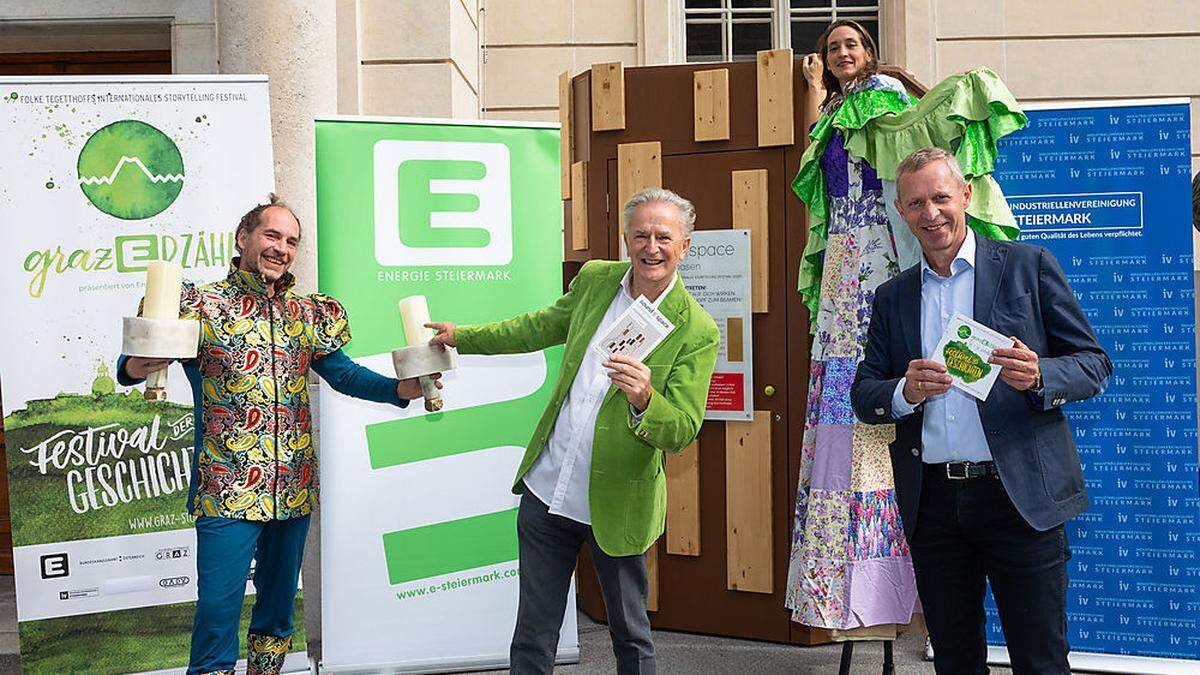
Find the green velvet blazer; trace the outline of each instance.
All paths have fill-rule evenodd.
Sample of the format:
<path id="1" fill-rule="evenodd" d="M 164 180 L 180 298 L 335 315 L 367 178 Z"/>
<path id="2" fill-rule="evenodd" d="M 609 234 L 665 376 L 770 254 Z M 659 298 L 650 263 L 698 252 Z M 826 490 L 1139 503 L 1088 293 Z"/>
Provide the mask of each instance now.
<path id="1" fill-rule="evenodd" d="M 658 308 L 676 327 L 643 361 L 650 368 L 653 393 L 640 422 L 635 426 L 626 395 L 611 385 L 602 403 L 594 431 L 589 486 L 589 501 L 594 537 L 608 556 L 642 555 L 664 531 L 666 486 L 663 468 L 664 452 L 679 452 L 695 439 L 701 424 L 720 339 L 716 324 L 680 283 L 676 283 Z M 523 491 L 522 480 L 542 452 L 590 342 L 630 266 L 628 262 L 590 261 L 584 265 L 566 293 L 549 307 L 502 321 L 457 328 L 456 340 L 459 353 L 490 354 L 525 353 L 565 343 L 562 366 L 550 400 L 528 444 L 513 485 L 514 494 Z"/>

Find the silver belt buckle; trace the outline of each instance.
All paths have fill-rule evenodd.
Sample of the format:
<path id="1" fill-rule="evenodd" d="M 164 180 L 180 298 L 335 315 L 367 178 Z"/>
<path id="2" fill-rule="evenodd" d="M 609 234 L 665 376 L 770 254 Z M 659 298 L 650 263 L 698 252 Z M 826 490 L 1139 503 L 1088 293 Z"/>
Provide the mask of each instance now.
<path id="1" fill-rule="evenodd" d="M 969 476 L 969 462 L 954 463 L 949 461 L 946 465 L 946 475 L 948 480 L 966 480 Z M 956 464 L 962 467 L 962 475 L 954 475 L 951 468 Z"/>

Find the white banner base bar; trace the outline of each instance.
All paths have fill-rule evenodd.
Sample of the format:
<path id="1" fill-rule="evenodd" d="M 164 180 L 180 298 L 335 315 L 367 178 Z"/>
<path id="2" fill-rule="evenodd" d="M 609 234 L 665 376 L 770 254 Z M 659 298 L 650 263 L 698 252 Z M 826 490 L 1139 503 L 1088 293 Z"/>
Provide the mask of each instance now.
<path id="1" fill-rule="evenodd" d="M 374 675 L 382 673 L 445 673 L 499 670 L 509 668 L 509 653 L 505 653 L 466 659 L 430 659 L 395 663 L 365 664 L 327 667 L 322 664 L 318 666 L 318 673 L 334 673 L 346 675 Z M 580 663 L 580 649 L 576 647 L 559 649 L 556 659 L 556 666 Z"/>
<path id="2" fill-rule="evenodd" d="M 289 675 L 295 673 L 313 673 L 313 666 L 306 653 L 293 652 L 287 655 L 281 671 L 283 675 Z M 186 674 L 186 668 L 178 668 L 153 671 L 147 671 L 137 675 L 182 675 Z M 246 659 L 240 659 L 236 665 L 235 672 L 240 673 L 245 673 L 247 669 L 247 663 Z"/>
<path id="3" fill-rule="evenodd" d="M 1198 672 L 1196 662 L 1164 658 L 1092 653 L 1071 652 L 1068 657 L 1072 672 L 1111 673 L 1126 675 L 1194 675 Z M 988 661 L 990 665 L 1008 666 L 1011 664 L 1006 646 L 988 646 Z"/>

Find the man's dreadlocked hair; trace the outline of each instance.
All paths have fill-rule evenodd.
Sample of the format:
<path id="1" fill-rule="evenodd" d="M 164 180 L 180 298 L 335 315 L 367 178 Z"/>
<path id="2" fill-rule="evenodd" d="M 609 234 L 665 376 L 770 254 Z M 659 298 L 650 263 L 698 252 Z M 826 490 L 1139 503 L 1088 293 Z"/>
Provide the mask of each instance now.
<path id="1" fill-rule="evenodd" d="M 235 232 L 235 246 L 240 254 L 241 250 L 237 242 L 238 237 L 244 233 L 248 235 L 262 224 L 262 214 L 267 208 L 278 207 L 286 209 L 296 220 L 299 229 L 300 222 L 294 211 L 273 192 L 268 195 L 267 203 L 258 204 L 245 214 L 240 220 Z"/>

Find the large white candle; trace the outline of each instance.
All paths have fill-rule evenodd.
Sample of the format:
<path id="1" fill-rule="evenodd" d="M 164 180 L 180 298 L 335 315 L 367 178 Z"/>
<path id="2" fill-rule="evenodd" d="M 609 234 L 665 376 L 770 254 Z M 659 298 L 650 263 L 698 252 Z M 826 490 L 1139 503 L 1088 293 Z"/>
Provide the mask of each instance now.
<path id="1" fill-rule="evenodd" d="M 431 322 L 426 297 L 422 295 L 417 295 L 405 298 L 399 301 L 399 306 L 406 342 L 410 346 L 422 345 L 427 344 L 434 334 L 433 330 L 425 327 L 424 324 Z"/>
<path id="2" fill-rule="evenodd" d="M 144 302 L 142 316 L 154 319 L 178 319 L 182 276 L 182 268 L 178 263 L 163 261 L 150 261 L 147 268 L 147 286 Z"/>

